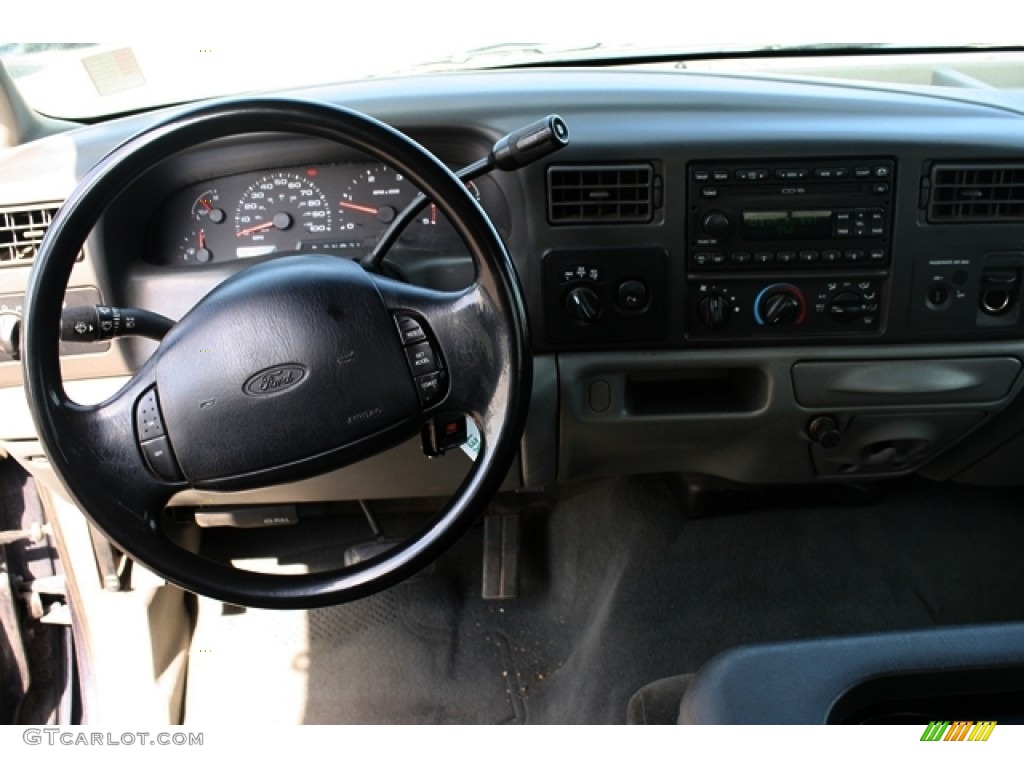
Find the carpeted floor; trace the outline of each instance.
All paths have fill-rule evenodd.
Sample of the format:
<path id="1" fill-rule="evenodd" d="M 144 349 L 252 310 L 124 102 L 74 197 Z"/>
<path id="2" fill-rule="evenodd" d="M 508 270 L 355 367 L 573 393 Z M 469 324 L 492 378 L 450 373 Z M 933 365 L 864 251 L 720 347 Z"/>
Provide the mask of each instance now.
<path id="1" fill-rule="evenodd" d="M 525 515 L 522 595 L 511 602 L 485 601 L 479 598 L 481 529 L 475 529 L 429 575 L 355 604 L 308 612 L 268 612 L 227 608 L 213 601 L 200 601 L 188 683 L 186 724 L 231 720 L 336 723 L 622 723 L 631 694 L 654 679 L 694 671 L 715 653 L 738 643 L 927 626 L 1024 619 L 1024 516 L 1014 491 L 994 491 L 909 480 L 886 488 L 878 502 L 861 504 L 837 491 L 836 502 L 770 507 L 770 497 L 756 510 L 688 520 L 665 483 L 656 477 L 609 481 L 575 489 L 547 508 Z M 289 560 L 317 562 L 354 523 L 316 522 L 339 526 L 336 540 L 318 531 L 316 546 L 296 547 Z M 280 546 L 279 534 L 253 545 Z"/>

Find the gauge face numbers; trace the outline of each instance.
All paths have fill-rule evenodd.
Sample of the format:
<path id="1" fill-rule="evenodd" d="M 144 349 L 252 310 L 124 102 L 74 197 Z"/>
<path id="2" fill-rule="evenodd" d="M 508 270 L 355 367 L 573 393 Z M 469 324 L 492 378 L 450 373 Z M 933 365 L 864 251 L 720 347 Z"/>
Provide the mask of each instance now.
<path id="1" fill-rule="evenodd" d="M 199 225 L 210 224 L 216 225 L 225 222 L 226 215 L 221 205 L 220 194 L 214 187 L 201 193 L 192 204 L 191 212 L 193 220 Z"/>
<path id="2" fill-rule="evenodd" d="M 332 212 L 323 193 L 317 185 L 296 173 L 274 172 L 263 176 L 248 187 L 240 198 L 235 215 L 235 236 L 247 245 L 237 248 L 240 257 L 253 248 L 265 253 L 277 250 L 297 248 L 303 238 L 327 235 L 332 231 Z"/>
<path id="3" fill-rule="evenodd" d="M 200 181 L 176 191 L 168 198 L 152 231 L 154 263 L 187 265 L 193 267 L 300 252 L 322 253 L 359 259 L 371 250 L 404 209 L 418 197 L 419 191 L 412 181 L 382 161 L 368 161 L 310 164 L 255 171 Z M 428 202 L 409 222 L 392 247 L 392 259 L 465 254 L 465 245 L 437 205 Z M 487 179 L 465 185 L 477 202 L 482 198 L 493 207 Z"/>
<path id="4" fill-rule="evenodd" d="M 377 166 L 365 169 L 353 177 L 338 203 L 339 219 L 337 230 L 338 234 L 366 244 L 374 243 L 397 216 L 417 195 L 416 188 L 400 173 L 385 166 Z"/>
<path id="5" fill-rule="evenodd" d="M 385 166 L 375 166 L 363 170 L 354 177 L 342 195 L 338 205 L 338 223 L 336 230 L 339 237 L 370 246 L 375 243 L 400 212 L 415 199 L 418 193 L 417 188 L 400 173 Z M 444 240 L 454 236 L 447 221 L 435 204 L 430 203 L 409 224 L 400 237 L 400 241 L 407 245 L 424 247 L 432 244 L 439 238 Z M 479 191 L 471 181 L 467 186 L 471 193 L 479 200 Z M 445 232 L 435 233 L 435 227 Z"/>
<path id="6" fill-rule="evenodd" d="M 216 188 L 210 188 L 205 190 L 194 199 L 191 206 L 191 218 L 193 225 L 181 240 L 178 247 L 178 257 L 187 264 L 204 264 L 213 260 L 214 255 L 207 243 L 210 233 L 226 220 L 226 214 L 221 206 L 220 195 Z"/>

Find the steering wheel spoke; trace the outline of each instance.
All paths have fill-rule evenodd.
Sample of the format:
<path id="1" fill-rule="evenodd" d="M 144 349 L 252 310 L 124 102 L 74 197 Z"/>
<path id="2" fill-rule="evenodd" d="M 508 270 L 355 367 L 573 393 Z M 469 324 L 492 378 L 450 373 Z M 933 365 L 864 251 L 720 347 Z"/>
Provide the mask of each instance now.
<path id="1" fill-rule="evenodd" d="M 108 400 L 96 405 L 79 405 L 56 393 L 57 404 L 51 411 L 52 426 L 61 436 L 61 440 L 48 451 L 51 462 L 62 467 L 65 483 L 73 489 L 76 499 L 101 529 L 128 527 L 136 535 L 144 528 L 156 528 L 161 511 L 173 494 L 185 486 L 176 464 L 173 451 L 161 426 L 159 411 L 147 412 L 147 405 L 154 390 L 152 383 L 145 375 L 138 375 Z"/>
<path id="2" fill-rule="evenodd" d="M 508 371 L 498 363 L 511 353 L 500 331 L 502 320 L 495 313 L 482 285 L 478 282 L 461 292 L 442 292 L 413 286 L 378 276 L 375 281 L 396 322 L 407 356 L 424 412 L 461 413 L 473 418 L 481 426 L 495 423 L 503 386 L 507 386 Z"/>

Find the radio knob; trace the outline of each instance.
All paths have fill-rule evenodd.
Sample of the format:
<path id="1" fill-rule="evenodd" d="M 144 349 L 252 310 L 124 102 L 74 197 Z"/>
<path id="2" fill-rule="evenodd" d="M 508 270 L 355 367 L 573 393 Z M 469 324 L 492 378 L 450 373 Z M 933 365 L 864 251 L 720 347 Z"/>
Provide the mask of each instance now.
<path id="1" fill-rule="evenodd" d="M 578 286 L 569 291 L 565 299 L 564 307 L 566 312 L 577 321 L 584 324 L 590 324 L 597 320 L 601 312 L 602 304 L 600 297 L 595 290 L 586 286 Z"/>
<path id="2" fill-rule="evenodd" d="M 702 227 L 706 233 L 715 237 L 719 237 L 728 233 L 731 228 L 731 222 L 727 216 L 720 211 L 714 211 L 705 215 L 702 221 Z"/>
<path id="3" fill-rule="evenodd" d="M 698 316 L 702 323 L 710 329 L 715 330 L 724 326 L 728 320 L 732 305 L 728 297 L 720 294 L 710 294 L 700 301 L 697 308 Z"/>
<path id="4" fill-rule="evenodd" d="M 755 302 L 755 320 L 761 325 L 775 326 L 786 325 L 794 322 L 799 323 L 803 321 L 806 307 L 806 301 L 800 291 L 793 286 L 784 284 L 770 286 L 762 291 Z"/>

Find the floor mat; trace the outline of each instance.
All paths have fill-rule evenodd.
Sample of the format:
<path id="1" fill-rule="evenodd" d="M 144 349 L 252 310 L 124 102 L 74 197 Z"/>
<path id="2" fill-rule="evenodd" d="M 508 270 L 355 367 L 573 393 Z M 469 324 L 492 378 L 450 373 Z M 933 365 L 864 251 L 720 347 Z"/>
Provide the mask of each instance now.
<path id="1" fill-rule="evenodd" d="M 740 643 L 949 624 L 1022 619 L 1024 517 L 1012 492 L 934 485 L 918 479 L 893 485 L 878 503 L 846 506 L 818 504 L 687 520 L 667 485 L 653 477 L 604 482 L 576 490 L 546 512 L 525 517 L 522 594 L 517 600 L 498 602 L 480 600 L 480 529 L 475 530 L 442 559 L 434 573 L 358 603 L 307 612 L 242 611 L 201 600 L 190 670 L 186 723 L 228 720 L 353 723 L 624 723 L 629 697 L 647 682 L 695 670 L 716 652 Z"/>

